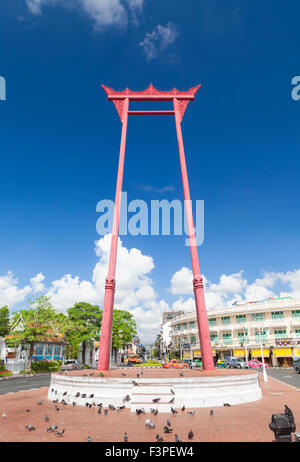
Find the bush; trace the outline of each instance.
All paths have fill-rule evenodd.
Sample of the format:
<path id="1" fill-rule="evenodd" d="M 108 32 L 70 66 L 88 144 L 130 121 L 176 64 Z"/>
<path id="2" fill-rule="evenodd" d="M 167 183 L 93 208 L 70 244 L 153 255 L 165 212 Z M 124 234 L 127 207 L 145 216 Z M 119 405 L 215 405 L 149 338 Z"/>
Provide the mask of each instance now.
<path id="1" fill-rule="evenodd" d="M 161 366 L 161 362 L 154 360 L 149 360 L 144 363 L 140 364 L 136 364 L 132 367 L 139 367 L 156 366 Z"/>
<path id="2" fill-rule="evenodd" d="M 0 377 L 8 376 L 12 375 L 12 371 L 8 370 L 0 370 Z"/>
<path id="3" fill-rule="evenodd" d="M 31 364 L 31 368 L 32 372 L 56 372 L 60 370 L 61 366 L 61 361 L 52 360 L 48 362 L 49 361 L 43 360 L 39 360 L 41 361 L 35 361 Z"/>

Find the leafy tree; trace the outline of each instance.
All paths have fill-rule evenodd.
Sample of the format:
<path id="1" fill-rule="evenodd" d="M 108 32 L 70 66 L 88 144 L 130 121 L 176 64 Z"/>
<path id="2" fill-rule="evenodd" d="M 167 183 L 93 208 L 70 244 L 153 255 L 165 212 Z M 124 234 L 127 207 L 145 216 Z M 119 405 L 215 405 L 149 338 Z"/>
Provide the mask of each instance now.
<path id="1" fill-rule="evenodd" d="M 5 306 L 0 309 L 0 337 L 5 337 L 10 331 L 10 327 L 9 310 L 7 306 Z"/>
<path id="2" fill-rule="evenodd" d="M 28 368 L 30 371 L 35 344 L 39 342 L 47 340 L 50 331 L 50 336 L 59 338 L 56 327 L 56 313 L 51 305 L 49 297 L 41 296 L 28 301 L 30 307 L 27 309 L 23 309 L 16 313 L 13 319 L 12 326 L 12 334 L 10 337 L 10 343 L 17 345 L 21 343 L 29 344 L 30 347 L 28 361 Z"/>
<path id="3" fill-rule="evenodd" d="M 93 339 L 99 337 L 102 319 L 102 312 L 99 306 L 94 306 L 85 302 L 79 302 L 67 310 L 69 320 L 73 323 L 73 329 L 68 330 L 67 337 L 68 341 L 73 348 L 78 351 L 79 344 L 82 343 L 82 349 L 83 363 L 85 363 L 85 355 L 87 344 Z"/>
<path id="4" fill-rule="evenodd" d="M 113 314 L 112 337 L 112 349 L 118 350 L 125 347 L 127 343 L 131 342 L 134 335 L 137 334 L 136 327 L 136 323 L 133 316 L 130 312 L 123 310 L 114 309 Z"/>

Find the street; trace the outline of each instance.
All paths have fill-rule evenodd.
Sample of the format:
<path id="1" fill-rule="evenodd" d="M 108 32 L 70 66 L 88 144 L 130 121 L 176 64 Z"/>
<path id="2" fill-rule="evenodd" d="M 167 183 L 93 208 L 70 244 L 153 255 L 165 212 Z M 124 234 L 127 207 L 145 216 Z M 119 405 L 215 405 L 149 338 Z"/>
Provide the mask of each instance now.
<path id="1" fill-rule="evenodd" d="M 294 369 L 288 368 L 266 368 L 267 376 L 268 376 L 281 381 L 297 388 L 300 390 L 300 374 L 296 373 Z M 258 371 L 262 373 L 261 369 Z"/>
<path id="2" fill-rule="evenodd" d="M 45 387 L 49 387 L 51 377 L 49 373 L 49 375 L 36 376 L 32 377 L 15 377 L 0 381 L 0 395 L 9 393 L 13 393 L 25 390 L 35 389 Z"/>

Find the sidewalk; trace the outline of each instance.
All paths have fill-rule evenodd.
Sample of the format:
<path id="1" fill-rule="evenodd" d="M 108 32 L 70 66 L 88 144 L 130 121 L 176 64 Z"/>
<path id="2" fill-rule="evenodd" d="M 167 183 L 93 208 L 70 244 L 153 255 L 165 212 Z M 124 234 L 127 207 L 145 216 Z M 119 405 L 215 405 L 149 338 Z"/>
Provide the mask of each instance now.
<path id="1" fill-rule="evenodd" d="M 0 378 L 0 382 L 2 380 L 7 380 L 17 378 L 22 378 L 38 376 L 44 376 L 52 374 L 48 372 L 41 372 L 41 373 L 23 374 L 14 374 L 9 376 L 3 377 Z"/>
<path id="2" fill-rule="evenodd" d="M 196 409 L 195 415 L 187 415 L 188 408 L 183 412 L 179 409 L 175 416 L 168 414 L 160 414 L 156 416 L 152 414 L 138 415 L 127 410 L 117 411 L 108 411 L 108 415 L 98 414 L 96 407 L 90 408 L 59 404 L 60 411 L 56 411 L 54 407 L 56 403 L 47 400 L 47 388 L 26 391 L 0 396 L 0 441 L 5 442 L 39 441 L 44 442 L 58 441 L 63 442 L 85 442 L 88 435 L 92 438 L 93 442 L 123 442 L 124 431 L 128 433 L 128 442 L 155 442 L 156 433 L 162 434 L 165 442 L 175 442 L 175 433 L 181 438 L 183 442 L 188 441 L 188 432 L 192 429 L 195 436 L 192 441 L 199 442 L 271 442 L 274 436 L 269 427 L 272 413 L 283 413 L 285 403 L 290 407 L 294 415 L 297 427 L 295 431 L 300 431 L 300 391 L 271 378 L 265 384 L 260 374 L 259 379 L 263 394 L 263 398 L 256 402 L 233 406 Z M 58 425 L 58 430 L 65 429 L 65 434 L 61 438 L 45 430 L 52 425 Z M 163 427 L 169 417 L 173 430 L 171 434 L 163 434 Z M 155 423 L 155 429 L 145 429 L 145 421 L 148 417 Z M 29 432 L 24 427 L 29 424 L 37 428 L 34 432 Z M 44 421 L 45 414 L 50 418 L 49 422 Z M 42 405 L 36 405 L 40 399 L 44 400 Z M 4 411 L 7 416 L 5 420 L 1 416 Z M 214 409 L 214 415 L 210 416 L 210 409 Z M 30 408 L 30 412 L 26 412 L 26 408 Z"/>

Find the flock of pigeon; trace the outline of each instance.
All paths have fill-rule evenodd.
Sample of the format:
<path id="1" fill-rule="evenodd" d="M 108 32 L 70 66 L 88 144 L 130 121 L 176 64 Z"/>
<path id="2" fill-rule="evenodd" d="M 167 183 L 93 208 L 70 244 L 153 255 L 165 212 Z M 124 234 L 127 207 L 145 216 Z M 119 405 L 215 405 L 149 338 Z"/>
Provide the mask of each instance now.
<path id="1" fill-rule="evenodd" d="M 125 404 L 116 407 L 110 404 L 108 405 L 108 409 L 103 409 L 103 405 L 102 403 L 91 402 L 86 402 L 85 406 L 90 408 L 97 407 L 98 414 L 101 414 L 103 410 L 103 414 L 107 415 L 109 410 L 121 412 L 125 408 Z M 58 425 L 53 425 L 47 428 L 47 433 L 53 433 L 59 437 L 63 436 L 65 433 L 65 429 L 58 430 Z M 168 418 L 163 428 L 163 432 L 167 434 L 172 433 L 173 431 L 170 420 Z M 87 397 L 86 393 L 76 392 L 75 398 L 84 398 L 93 399 L 95 394 L 91 394 Z M 155 424 L 150 419 L 146 419 L 145 423 L 145 427 L 149 429 L 155 429 Z M 24 428 L 30 432 L 37 430 L 33 425 L 29 424 Z M 61 405 L 68 405 L 64 398 L 60 401 L 57 399 L 53 400 L 53 403 L 60 403 Z M 157 433 L 156 436 L 156 442 L 164 442 L 163 436 Z M 136 410 L 136 415 L 146 414 L 146 411 L 142 408 Z M 194 435 L 193 430 L 189 430 L 188 437 L 189 440 L 193 439 Z M 127 394 L 123 399 L 123 403 L 129 402 L 131 398 Z M 151 413 L 156 416 L 158 413 L 158 409 L 150 408 Z M 175 433 L 175 442 L 182 442 L 181 438 Z M 123 436 L 124 442 L 128 442 L 128 435 L 126 431 Z M 173 415 L 178 414 L 177 410 L 171 407 L 171 412 Z M 187 411 L 187 414 L 191 415 L 195 415 L 195 410 Z M 92 442 L 92 438 L 88 435 L 85 442 Z M 161 398 L 152 399 L 153 403 L 158 403 Z M 135 386 L 140 386 L 134 379 L 131 383 Z M 60 407 L 56 404 L 55 404 L 54 409 L 59 412 Z M 49 422 L 49 418 L 46 414 L 44 417 L 45 422 Z M 7 419 L 6 413 L 4 411 L 1 418 Z M 143 371 L 141 368 L 141 372 L 136 374 L 138 379 L 141 373 L 143 376 Z M 43 400 L 37 402 L 38 407 L 43 404 Z M 168 403 L 174 403 L 175 397 L 173 397 Z M 210 409 L 210 416 L 214 416 L 214 411 Z M 183 405 L 180 412 L 185 412 L 185 406 Z M 98 376 L 104 377 L 104 375 L 101 371 Z M 57 391 L 52 388 L 51 391 L 57 394 Z M 175 395 L 174 391 L 171 387 L 170 392 Z M 77 402 L 73 401 L 71 405 L 75 406 Z M 64 391 L 63 396 L 67 396 L 67 391 Z M 223 406 L 231 406 L 227 403 L 224 403 Z M 178 374 L 183 377 L 183 371 Z M 30 412 L 30 409 L 26 408 L 26 412 Z M 126 374 L 122 372 L 122 376 L 126 376 Z M 93 373 L 88 375 L 94 375 Z"/>

